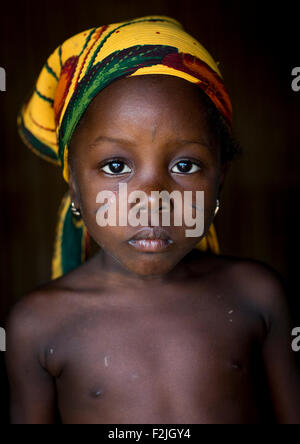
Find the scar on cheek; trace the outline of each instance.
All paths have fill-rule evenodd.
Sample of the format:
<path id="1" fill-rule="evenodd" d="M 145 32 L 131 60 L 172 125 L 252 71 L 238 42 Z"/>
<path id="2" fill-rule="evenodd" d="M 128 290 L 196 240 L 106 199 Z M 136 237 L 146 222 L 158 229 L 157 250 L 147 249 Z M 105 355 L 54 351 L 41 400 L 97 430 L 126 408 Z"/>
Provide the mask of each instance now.
<path id="1" fill-rule="evenodd" d="M 105 356 L 104 359 L 104 363 L 105 367 L 108 367 L 109 363 L 108 365 L 108 356 Z"/>
<path id="2" fill-rule="evenodd" d="M 189 207 L 194 208 L 200 212 L 203 212 L 204 210 L 203 205 L 191 204 L 189 204 Z"/>
<path id="3" fill-rule="evenodd" d="M 112 205 L 109 203 L 107 203 L 102 205 L 94 211 L 95 215 L 97 212 L 104 212 Z"/>
<path id="4" fill-rule="evenodd" d="M 108 198 L 108 202 L 101 205 L 96 209 L 94 210 L 94 214 L 97 214 L 98 212 L 103 213 L 113 204 L 115 205 L 115 196 L 110 197 L 112 198 Z"/>

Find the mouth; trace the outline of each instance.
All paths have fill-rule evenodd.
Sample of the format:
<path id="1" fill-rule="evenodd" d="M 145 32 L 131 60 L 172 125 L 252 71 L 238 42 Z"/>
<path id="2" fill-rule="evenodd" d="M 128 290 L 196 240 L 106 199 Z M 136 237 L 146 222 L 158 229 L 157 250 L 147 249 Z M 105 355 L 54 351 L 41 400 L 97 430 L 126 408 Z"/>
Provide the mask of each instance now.
<path id="1" fill-rule="evenodd" d="M 174 242 L 171 238 L 167 231 L 160 227 L 148 227 L 140 230 L 133 236 L 128 240 L 128 244 L 140 251 L 145 252 L 154 253 L 164 251 L 170 248 L 170 247 Z"/>

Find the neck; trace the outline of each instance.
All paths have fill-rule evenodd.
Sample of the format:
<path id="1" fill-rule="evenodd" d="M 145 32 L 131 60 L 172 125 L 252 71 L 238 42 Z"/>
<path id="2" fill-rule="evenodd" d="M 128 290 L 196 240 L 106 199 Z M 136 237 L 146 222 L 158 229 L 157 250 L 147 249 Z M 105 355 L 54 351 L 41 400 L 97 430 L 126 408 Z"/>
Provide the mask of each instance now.
<path id="1" fill-rule="evenodd" d="M 118 260 L 101 249 L 100 249 L 91 260 L 93 262 L 95 274 L 98 275 L 102 282 L 108 287 L 121 286 L 133 288 L 144 288 L 146 289 L 164 286 L 173 285 L 184 280 L 191 276 L 191 271 L 189 265 L 196 252 L 192 251 L 189 253 L 168 273 L 161 275 L 149 275 L 145 276 L 136 274 L 126 269 Z"/>

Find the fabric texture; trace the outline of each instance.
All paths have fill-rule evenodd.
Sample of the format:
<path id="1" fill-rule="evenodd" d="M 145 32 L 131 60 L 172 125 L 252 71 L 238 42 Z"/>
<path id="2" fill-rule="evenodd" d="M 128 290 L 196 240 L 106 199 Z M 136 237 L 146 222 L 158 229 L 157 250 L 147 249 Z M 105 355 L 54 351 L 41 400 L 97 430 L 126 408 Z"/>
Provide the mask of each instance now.
<path id="1" fill-rule="evenodd" d="M 18 132 L 25 144 L 41 157 L 60 166 L 64 178 L 68 183 L 68 146 L 76 126 L 93 98 L 108 85 L 116 79 L 138 75 L 157 74 L 177 76 L 197 85 L 206 93 L 222 115 L 229 128 L 232 124 L 232 111 L 230 99 L 217 64 L 203 46 L 183 29 L 182 25 L 175 19 L 164 16 L 147 16 L 126 21 L 93 28 L 79 33 L 63 42 L 47 59 L 40 73 L 29 98 L 22 106 L 17 117 Z M 72 216 L 70 196 L 66 194 L 63 199 L 58 213 L 58 222 L 52 264 L 52 279 L 57 278 L 81 264 L 87 256 L 89 235 L 82 219 Z M 220 253 L 216 233 L 212 224 L 206 235 L 195 247 L 204 251 L 209 249 L 215 253 Z"/>

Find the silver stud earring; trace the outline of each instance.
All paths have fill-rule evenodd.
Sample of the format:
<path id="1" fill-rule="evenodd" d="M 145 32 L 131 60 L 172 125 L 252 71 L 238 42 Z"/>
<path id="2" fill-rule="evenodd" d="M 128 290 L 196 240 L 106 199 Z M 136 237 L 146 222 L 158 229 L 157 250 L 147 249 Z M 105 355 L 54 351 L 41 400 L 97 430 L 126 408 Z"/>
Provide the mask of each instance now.
<path id="1" fill-rule="evenodd" d="M 219 199 L 216 200 L 216 205 L 214 213 L 214 215 L 215 217 L 217 213 L 218 213 L 220 205 Z"/>
<path id="2" fill-rule="evenodd" d="M 73 215 L 76 216 L 81 216 L 81 214 L 80 210 L 76 208 L 74 203 L 72 200 L 71 205 L 71 210 Z"/>

